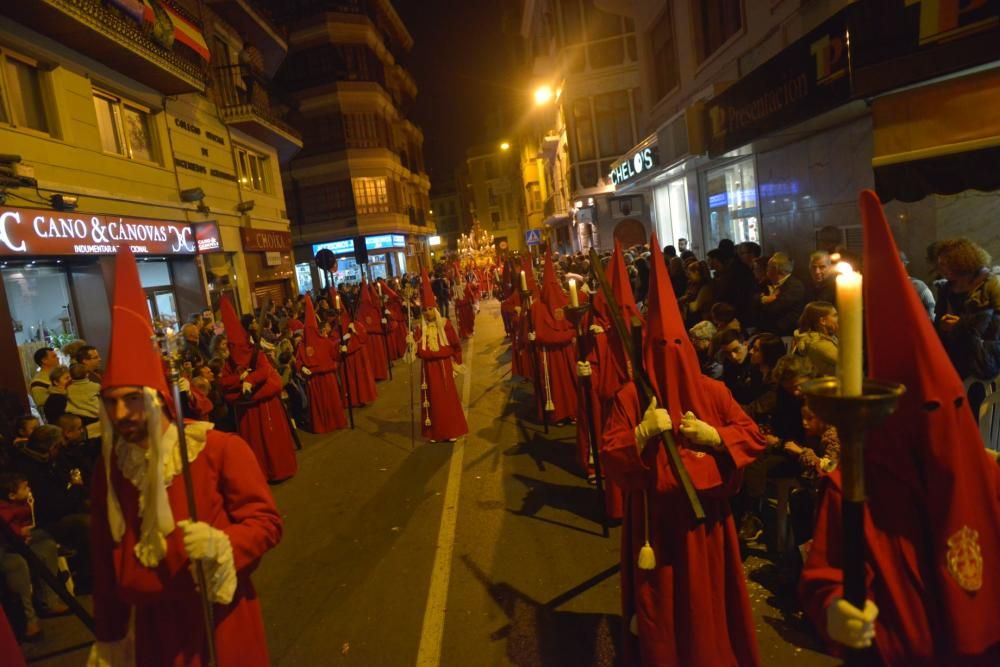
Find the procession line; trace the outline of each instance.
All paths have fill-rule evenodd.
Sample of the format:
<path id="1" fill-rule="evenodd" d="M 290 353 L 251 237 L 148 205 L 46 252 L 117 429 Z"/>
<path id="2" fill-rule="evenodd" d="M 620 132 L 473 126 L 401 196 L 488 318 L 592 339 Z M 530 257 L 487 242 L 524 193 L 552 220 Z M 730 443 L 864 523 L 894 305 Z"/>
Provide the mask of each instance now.
<path id="1" fill-rule="evenodd" d="M 417 667 L 436 667 L 440 666 L 448 592 L 454 547 L 465 443 L 467 436 L 462 436 L 454 444 L 450 462 L 440 526 L 427 601 L 416 662 Z M 472 336 L 465 355 L 468 369 L 465 375 L 462 402 L 468 420 L 469 402 L 471 390 L 474 340 Z"/>

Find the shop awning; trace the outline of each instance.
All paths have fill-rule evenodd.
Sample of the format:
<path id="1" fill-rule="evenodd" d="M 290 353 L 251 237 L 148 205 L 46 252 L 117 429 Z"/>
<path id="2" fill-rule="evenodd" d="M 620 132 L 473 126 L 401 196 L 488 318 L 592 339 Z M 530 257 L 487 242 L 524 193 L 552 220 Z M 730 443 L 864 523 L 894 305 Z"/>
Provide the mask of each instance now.
<path id="1" fill-rule="evenodd" d="M 990 70 L 900 92 L 875 99 L 872 108 L 874 144 L 873 163 L 876 189 L 882 200 L 918 201 L 932 194 L 950 195 L 971 189 L 983 191 L 1000 190 L 1000 115 L 983 111 L 1000 109 L 1000 67 Z"/>

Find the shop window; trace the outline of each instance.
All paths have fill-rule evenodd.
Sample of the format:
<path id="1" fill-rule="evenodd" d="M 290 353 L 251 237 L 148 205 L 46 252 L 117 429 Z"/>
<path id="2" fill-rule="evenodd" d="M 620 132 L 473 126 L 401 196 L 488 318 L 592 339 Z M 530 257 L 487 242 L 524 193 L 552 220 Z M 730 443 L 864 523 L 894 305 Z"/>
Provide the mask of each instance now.
<path id="1" fill-rule="evenodd" d="M 574 101 L 572 106 L 573 112 L 573 135 L 575 138 L 576 160 L 589 160 L 596 157 L 595 150 L 594 132 L 592 118 L 591 102 L 589 98 L 582 98 Z"/>
<path id="2" fill-rule="evenodd" d="M 311 263 L 297 263 L 295 266 L 297 280 L 300 294 L 305 294 L 313 291 L 313 286 L 312 267 Z"/>
<path id="3" fill-rule="evenodd" d="M 78 336 L 74 322 L 73 309 L 66 272 L 60 267 L 24 265 L 0 269 L 9 306 L 16 342 L 28 364 L 24 367 L 34 373 L 31 355 L 38 348 L 48 346 L 58 349 Z"/>
<path id="4" fill-rule="evenodd" d="M 356 210 L 358 214 L 384 213 L 390 210 L 386 179 L 381 177 L 352 178 L 352 184 Z"/>
<path id="5" fill-rule="evenodd" d="M 0 121 L 6 122 L 48 134 L 50 131 L 43 91 L 42 71 L 36 61 L 7 50 L 0 50 L 0 116 Z"/>
<path id="6" fill-rule="evenodd" d="M 132 159 L 150 162 L 156 161 L 150 119 L 150 114 L 148 110 L 102 91 L 94 90 L 93 97 L 102 144 L 105 152 L 118 154 Z"/>
<path id="7" fill-rule="evenodd" d="M 708 232 L 707 247 L 715 247 L 721 238 L 728 238 L 737 243 L 748 241 L 760 243 L 761 238 L 759 209 L 754 164 L 751 158 L 717 169 L 708 171 L 705 175 L 705 188 L 708 198 L 706 209 L 708 213 Z"/>
<path id="8" fill-rule="evenodd" d="M 598 136 L 598 144 L 601 157 L 615 157 L 619 156 L 629 149 L 635 142 L 633 137 L 629 99 L 629 92 L 624 90 L 594 97 L 594 104 Z"/>
<path id="9" fill-rule="evenodd" d="M 672 8 L 672 3 L 667 2 L 662 14 L 653 26 L 649 34 L 650 47 L 652 54 L 653 99 L 658 102 L 679 85 L 679 72 L 677 50 L 674 31 Z"/>
<path id="10" fill-rule="evenodd" d="M 240 184 L 244 189 L 259 192 L 268 192 L 269 180 L 267 173 L 269 168 L 267 156 L 262 155 L 242 146 L 234 145 L 234 149 L 236 153 Z"/>
<path id="11" fill-rule="evenodd" d="M 691 240 L 690 221 L 687 202 L 687 188 L 686 179 L 682 177 L 655 188 L 654 195 L 654 203 L 655 225 L 659 241 L 662 245 L 677 244 L 680 238 Z"/>
<path id="12" fill-rule="evenodd" d="M 717 51 L 743 28 L 743 19 L 742 0 L 692 0 L 691 5 L 695 28 L 695 41 L 697 58 L 699 64 L 705 61 Z"/>

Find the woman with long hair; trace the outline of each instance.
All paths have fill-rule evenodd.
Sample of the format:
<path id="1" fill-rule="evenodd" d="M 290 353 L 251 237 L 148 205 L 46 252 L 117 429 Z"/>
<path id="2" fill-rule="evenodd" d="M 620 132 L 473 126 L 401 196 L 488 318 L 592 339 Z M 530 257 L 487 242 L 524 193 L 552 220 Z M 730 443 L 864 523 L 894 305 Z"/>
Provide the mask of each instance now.
<path id="1" fill-rule="evenodd" d="M 836 309 L 831 303 L 824 301 L 813 301 L 806 305 L 799 320 L 798 329 L 793 333 L 795 353 L 808 358 L 818 375 L 835 375 L 838 357 L 838 341 L 837 336 L 839 323 Z"/>

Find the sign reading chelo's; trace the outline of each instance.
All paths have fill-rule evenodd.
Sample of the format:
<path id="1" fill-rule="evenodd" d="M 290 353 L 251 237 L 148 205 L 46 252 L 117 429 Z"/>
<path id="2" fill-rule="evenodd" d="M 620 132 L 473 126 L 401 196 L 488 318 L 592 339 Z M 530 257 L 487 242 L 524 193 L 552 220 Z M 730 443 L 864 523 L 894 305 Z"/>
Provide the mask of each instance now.
<path id="1" fill-rule="evenodd" d="M 102 255 L 116 254 L 119 245 L 128 244 L 136 254 L 164 255 L 195 254 L 197 250 L 191 226 L 187 223 L 157 220 L 123 218 L 115 216 L 18 208 L 0 208 L 0 256 L 45 256 L 83 254 Z"/>

